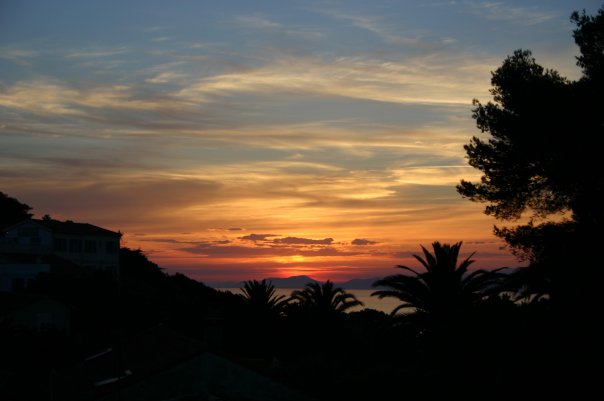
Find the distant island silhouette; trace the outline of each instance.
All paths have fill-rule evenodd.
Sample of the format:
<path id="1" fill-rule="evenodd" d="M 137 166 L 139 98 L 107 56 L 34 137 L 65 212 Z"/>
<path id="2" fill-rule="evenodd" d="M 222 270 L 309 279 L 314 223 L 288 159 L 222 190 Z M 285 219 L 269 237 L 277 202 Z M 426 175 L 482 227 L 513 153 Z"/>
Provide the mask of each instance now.
<path id="1" fill-rule="evenodd" d="M 275 288 L 284 289 L 294 289 L 303 288 L 307 283 L 316 282 L 322 282 L 320 281 L 305 275 L 298 275 L 285 278 L 275 277 L 264 279 L 267 281 L 271 282 Z M 341 282 L 333 282 L 339 287 L 346 289 L 373 289 L 372 284 L 381 277 L 373 277 L 371 278 L 357 278 Z M 244 281 L 209 281 L 203 283 L 213 288 L 239 288 L 243 286 Z"/>

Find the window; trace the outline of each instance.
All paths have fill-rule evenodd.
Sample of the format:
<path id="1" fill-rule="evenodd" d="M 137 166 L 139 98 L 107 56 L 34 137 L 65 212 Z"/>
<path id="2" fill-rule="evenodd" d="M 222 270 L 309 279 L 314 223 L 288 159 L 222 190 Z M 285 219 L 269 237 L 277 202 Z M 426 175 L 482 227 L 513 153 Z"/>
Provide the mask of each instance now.
<path id="1" fill-rule="evenodd" d="M 12 287 L 13 291 L 25 290 L 25 279 L 23 278 L 13 278 L 12 281 Z"/>
<path id="2" fill-rule="evenodd" d="M 30 237 L 38 234 L 38 230 L 34 227 L 20 227 L 22 228 L 18 228 L 18 235 L 21 237 Z"/>
<path id="3" fill-rule="evenodd" d="M 84 245 L 84 252 L 87 253 L 96 253 L 97 251 L 97 242 L 94 240 L 85 240 Z"/>
<path id="4" fill-rule="evenodd" d="M 106 241 L 106 253 L 109 254 L 116 254 L 118 251 L 118 246 L 116 241 Z"/>
<path id="5" fill-rule="evenodd" d="M 104 268 L 103 270 L 108 273 L 114 274 L 118 271 L 117 270 L 115 266 L 104 266 Z"/>
<path id="6" fill-rule="evenodd" d="M 61 252 L 66 252 L 67 250 L 67 240 L 64 238 L 54 238 L 54 251 Z"/>
<path id="7" fill-rule="evenodd" d="M 36 325 L 37 329 L 42 330 L 52 328 L 54 324 L 54 317 L 52 313 L 50 312 L 40 312 L 36 314 Z"/>
<path id="8" fill-rule="evenodd" d="M 69 249 L 71 253 L 81 253 L 82 251 L 82 240 L 80 239 L 70 239 L 69 244 Z"/>

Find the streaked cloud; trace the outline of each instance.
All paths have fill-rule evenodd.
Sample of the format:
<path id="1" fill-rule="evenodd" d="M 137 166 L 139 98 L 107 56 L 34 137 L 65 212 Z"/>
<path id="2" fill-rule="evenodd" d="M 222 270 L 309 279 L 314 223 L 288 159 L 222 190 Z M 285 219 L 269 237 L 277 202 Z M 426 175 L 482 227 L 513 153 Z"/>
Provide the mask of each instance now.
<path id="1" fill-rule="evenodd" d="M 261 14 L 256 13 L 256 14 L 240 16 L 236 17 L 236 21 L 243 26 L 251 28 L 264 29 L 270 29 L 281 28 L 282 24 L 272 21 L 265 16 Z"/>
<path id="2" fill-rule="evenodd" d="M 169 71 L 165 72 L 162 72 L 158 74 L 152 78 L 147 79 L 146 82 L 158 84 L 162 84 L 167 83 L 174 82 L 179 80 L 186 76 L 185 74 L 174 72 Z"/>
<path id="3" fill-rule="evenodd" d="M 291 38 L 314 41 L 324 37 L 323 27 L 312 27 L 302 26 L 295 24 L 294 25 L 277 22 L 271 19 L 265 15 L 260 13 L 255 13 L 248 15 L 240 15 L 235 18 L 235 24 L 239 27 L 261 31 L 274 34 L 276 39 L 280 39 L 279 36 L 284 35 Z"/>
<path id="4" fill-rule="evenodd" d="M 92 49 L 87 49 L 73 50 L 67 53 L 66 56 L 68 58 L 98 58 L 111 57 L 124 54 L 128 51 L 124 48 L 119 48 L 114 50 Z"/>
<path id="5" fill-rule="evenodd" d="M 381 61 L 370 59 L 345 57 L 329 60 L 302 58 L 281 59 L 272 64 L 249 70 L 204 78 L 190 86 L 182 89 L 177 96 L 192 102 L 203 102 L 208 100 L 210 95 L 226 95 L 230 93 L 249 92 L 259 94 L 292 91 L 385 102 L 427 104 L 469 104 L 470 100 L 485 91 L 484 81 L 476 81 L 476 74 L 488 77 L 493 64 L 481 62 L 477 64 L 475 60 L 469 61 L 463 56 L 447 56 L 440 59 L 433 57 L 424 58 L 420 57 L 402 62 Z"/>
<path id="6" fill-rule="evenodd" d="M 363 15 L 356 15 L 332 10 L 324 12 L 333 18 L 350 22 L 356 27 L 370 32 L 376 35 L 386 42 L 393 44 L 415 47 L 421 47 L 428 48 L 436 42 L 434 39 L 429 40 L 418 34 L 403 33 L 393 27 L 382 18 L 373 16 Z M 448 43 L 440 38 L 439 42 L 443 44 Z"/>
<path id="7" fill-rule="evenodd" d="M 473 181 L 480 180 L 481 173 L 469 166 L 463 165 L 457 166 L 431 166 L 409 167 L 401 169 L 394 169 L 393 172 L 396 177 L 396 181 L 405 184 L 430 185 L 449 185 L 454 186 L 463 179 Z"/>
<path id="8" fill-rule="evenodd" d="M 377 244 L 377 242 L 366 239 L 355 239 L 350 243 L 353 245 L 361 246 L 372 245 Z"/>
<path id="9" fill-rule="evenodd" d="M 149 98 L 138 96 L 135 89 L 128 85 L 118 85 L 98 86 L 87 88 L 80 88 L 52 80 L 39 80 L 27 82 L 17 82 L 12 86 L 0 92 L 0 106 L 21 110 L 34 114 L 53 115 L 80 116 L 91 115 L 87 108 L 97 109 L 124 110 L 149 110 L 171 109 L 176 110 L 187 105 L 174 99 L 167 100 L 160 98 Z"/>
<path id="10" fill-rule="evenodd" d="M 314 244 L 329 245 L 333 243 L 333 238 L 329 238 L 319 239 L 320 240 L 306 238 L 292 237 L 284 237 L 286 238 L 281 238 L 273 240 L 274 243 L 283 244 L 302 244 L 307 245 Z"/>
<path id="11" fill-rule="evenodd" d="M 524 7 L 516 7 L 507 5 L 503 2 L 484 1 L 480 2 L 476 1 L 465 1 L 464 4 L 473 12 L 478 15 L 490 20 L 503 21 L 515 24 L 528 26 L 540 24 L 551 20 L 560 15 L 556 12 L 536 6 Z"/>
<path id="12" fill-rule="evenodd" d="M 242 240 L 253 241 L 263 241 L 270 237 L 274 237 L 278 235 L 272 234 L 250 234 L 245 236 L 240 237 L 238 238 Z"/>
<path id="13" fill-rule="evenodd" d="M 23 49 L 7 47 L 2 47 L 0 50 L 0 60 L 7 60 L 23 66 L 28 66 L 32 64 L 30 60 L 37 56 L 39 52 L 31 49 Z"/>

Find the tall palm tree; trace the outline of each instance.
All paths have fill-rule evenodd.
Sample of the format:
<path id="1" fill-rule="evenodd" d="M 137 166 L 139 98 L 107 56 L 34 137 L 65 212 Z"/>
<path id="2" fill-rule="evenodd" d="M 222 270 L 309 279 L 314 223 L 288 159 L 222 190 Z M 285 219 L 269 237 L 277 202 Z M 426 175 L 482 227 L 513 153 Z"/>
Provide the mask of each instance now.
<path id="1" fill-rule="evenodd" d="M 404 309 L 415 309 L 416 314 L 424 315 L 440 320 L 450 317 L 456 312 L 470 306 L 486 296 L 495 293 L 501 276 L 497 269 L 492 271 L 477 270 L 468 274 L 468 268 L 474 261 L 470 259 L 473 253 L 459 264 L 457 263 L 462 241 L 452 245 L 435 242 L 432 245 L 434 253 L 430 253 L 426 248 L 422 246 L 424 257 L 413 255 L 421 264 L 424 268 L 425 272 L 419 272 L 410 267 L 399 265 L 397 267 L 413 274 L 399 274 L 388 276 L 373 283 L 374 287 L 386 287 L 371 294 L 380 298 L 391 297 L 398 298 L 402 302 L 392 312 L 392 316 Z"/>
<path id="2" fill-rule="evenodd" d="M 293 291 L 290 298 L 295 301 L 303 308 L 320 315 L 340 314 L 356 306 L 363 306 L 363 303 L 357 299 L 354 295 L 347 292 L 343 289 L 339 287 L 335 287 L 333 282 L 328 280 L 324 283 L 314 282 L 307 283 L 304 289 Z"/>
<path id="3" fill-rule="evenodd" d="M 260 317 L 268 317 L 281 315 L 289 301 L 287 297 L 283 295 L 277 295 L 273 283 L 264 279 L 262 281 L 252 280 L 245 281 L 243 287 L 239 289 L 243 292 L 239 295 L 247 305 L 252 313 Z"/>

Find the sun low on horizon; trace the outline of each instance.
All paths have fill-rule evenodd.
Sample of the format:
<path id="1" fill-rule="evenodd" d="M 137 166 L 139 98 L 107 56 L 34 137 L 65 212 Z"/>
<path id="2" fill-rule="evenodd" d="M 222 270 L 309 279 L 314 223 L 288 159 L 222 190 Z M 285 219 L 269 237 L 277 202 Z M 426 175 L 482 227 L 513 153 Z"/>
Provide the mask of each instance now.
<path id="1" fill-rule="evenodd" d="M 479 181 L 480 173 L 467 164 L 463 147 L 474 136 L 484 137 L 472 119 L 472 100 L 490 101 L 490 74 L 517 48 L 531 49 L 537 61 L 571 79 L 579 77 L 569 15 L 576 9 L 593 13 L 601 2 L 527 1 L 365 1 L 355 0 L 180 2 L 146 1 L 74 1 L 10 0 L 0 3 L 0 191 L 33 207 L 34 215 L 89 223 L 124 233 L 122 246 L 142 249 L 150 259 L 171 273 L 180 272 L 204 282 L 304 275 L 319 279 L 340 281 L 393 274 L 395 264 L 418 265 L 413 256 L 433 242 L 452 243 L 463 241 L 462 258 L 474 253 L 476 268 L 493 268 L 520 264 L 493 234 L 493 226 L 505 224 L 483 214 L 484 206 L 461 198 L 454 186 L 463 180 Z"/>

